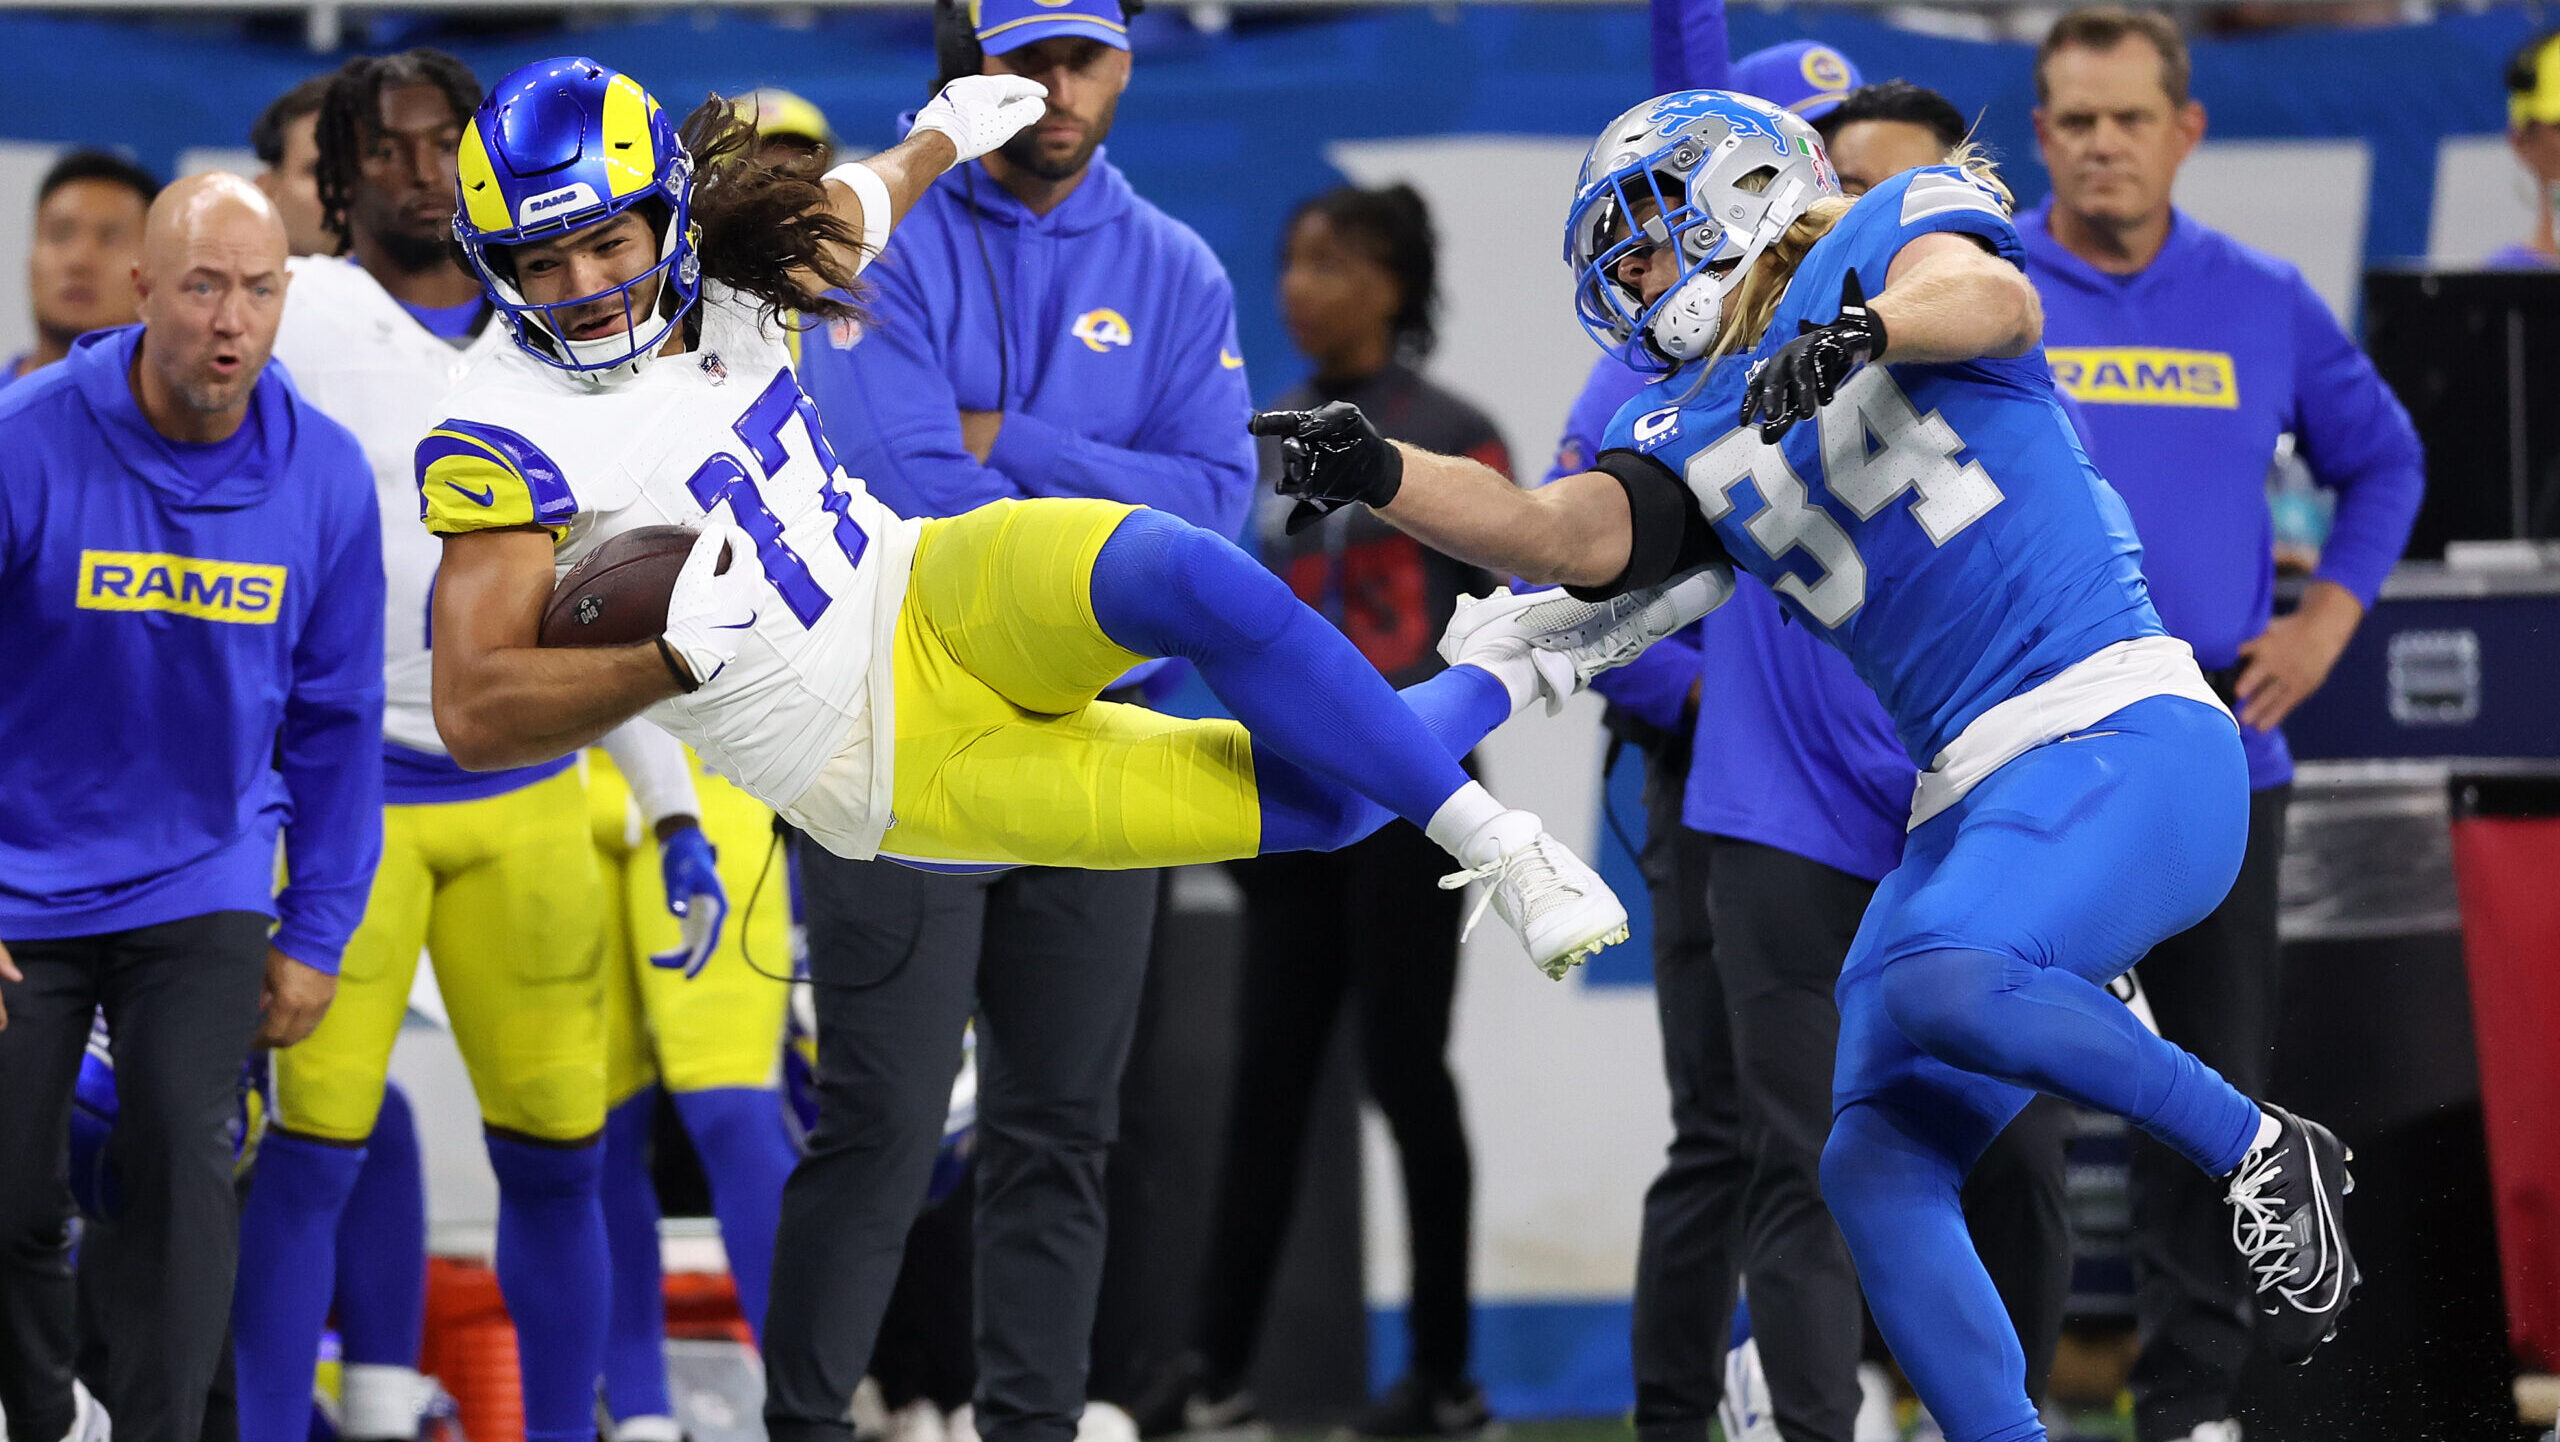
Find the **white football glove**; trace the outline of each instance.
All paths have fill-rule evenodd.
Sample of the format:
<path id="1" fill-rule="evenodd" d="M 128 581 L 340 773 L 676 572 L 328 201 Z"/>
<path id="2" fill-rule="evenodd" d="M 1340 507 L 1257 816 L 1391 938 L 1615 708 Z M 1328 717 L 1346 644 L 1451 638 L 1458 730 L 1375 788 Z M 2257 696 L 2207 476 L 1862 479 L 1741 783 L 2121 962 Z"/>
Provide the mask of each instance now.
<path id="1" fill-rule="evenodd" d="M 956 78 L 919 111 L 908 135 L 934 130 L 947 136 L 959 151 L 957 164 L 973 160 L 993 151 L 1046 114 L 1046 86 L 1016 75 L 975 75 Z"/>
<path id="2" fill-rule="evenodd" d="M 664 642 L 681 659 L 698 684 L 708 683 L 732 659 L 755 623 L 761 606 L 775 599 L 757 561 L 752 540 L 736 526 L 706 522 L 677 577 L 670 596 Z M 727 571 L 715 573 L 725 546 L 728 558 Z"/>

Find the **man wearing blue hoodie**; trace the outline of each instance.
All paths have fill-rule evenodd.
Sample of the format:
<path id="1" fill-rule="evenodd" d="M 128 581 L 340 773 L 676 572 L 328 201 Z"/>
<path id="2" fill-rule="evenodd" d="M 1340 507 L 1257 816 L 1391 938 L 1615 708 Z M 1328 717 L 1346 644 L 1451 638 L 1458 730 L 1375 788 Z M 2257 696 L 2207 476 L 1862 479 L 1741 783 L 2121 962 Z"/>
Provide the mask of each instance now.
<path id="1" fill-rule="evenodd" d="M 195 1442 L 224 1336 L 237 1252 L 229 1122 L 250 1046 L 288 1047 L 309 1033 L 329 1004 L 340 954 L 359 919 L 380 847 L 383 586 L 377 513 L 362 450 L 267 364 L 286 292 L 286 232 L 272 205 L 244 180 L 215 173 L 174 184 L 151 206 L 138 278 L 142 324 L 82 336 L 66 360 L 0 397 L 0 628 L 13 638 L 24 701 L 0 713 L 0 1169 L 15 1181 L 0 1190 L 0 1402 L 17 1437 L 92 1436 L 94 1406 L 74 1391 L 69 1195 L 61 1178 L 72 1092 L 94 1009 L 103 1006 L 116 1041 L 120 1115 L 112 1146 L 125 1200 L 99 1287 L 109 1358 L 104 1401 L 118 1435 L 147 1442 Z M 280 832 L 287 882 L 275 887 Z"/>
<path id="2" fill-rule="evenodd" d="M 2050 201 L 2017 219 L 2028 270 L 2046 310 L 2045 344 L 2060 387 L 2083 405 L 2091 458 L 2126 502 L 2139 536 L 2150 597 L 2169 633 L 2187 642 L 2239 720 L 2252 789 L 2248 851 L 2230 895 L 2203 923 L 2154 947 L 2139 967 L 2160 1030 L 2251 1095 L 2262 1091 L 2270 1069 L 2278 981 L 2277 880 L 2293 766 L 2278 724 L 2323 682 L 2404 547 L 2423 489 L 2422 450 L 2404 410 L 2295 267 L 2204 227 L 2170 202 L 2176 170 L 2205 132 L 2205 108 L 2189 96 L 2189 53 L 2171 20 L 2102 6 L 2063 16 L 2037 55 L 2037 135 L 2055 187 Z M 2262 1286 L 2232 1255 L 2219 1185 L 2140 1138 L 2133 1157 L 2134 1256 L 2143 1349 L 2132 1374 L 2136 1430 L 2143 1442 L 2231 1442 L 2239 1433 L 2231 1415 Z M 2275 563 L 2265 482 L 2281 435 L 2290 431 L 2315 480 L 2338 494 L 2336 518 L 2296 609 L 2272 615 Z"/>
<path id="3" fill-rule="evenodd" d="M 920 1059 L 942 1057 L 975 1010 L 982 1086 L 976 1159 L 978 1432 L 990 1442 L 1064 1442 L 1078 1427 L 1105 1248 L 1103 1160 L 1118 1131 L 1118 1087 L 1135 1028 L 1157 897 L 1155 872 L 1023 868 L 995 875 L 943 875 L 802 848 L 800 853 L 819 1032 L 864 1038 L 855 1049 L 877 1072 L 822 1094 L 822 1117 L 786 1190 L 766 1327 L 767 1427 L 778 1442 L 850 1437 L 845 1408 L 877 1334 L 918 1198 L 864 1207 L 895 1172 L 901 1146 L 934 1147 L 952 1077 Z M 984 160 L 956 167 L 926 192 L 869 271 L 868 324 L 835 323 L 804 338 L 798 372 L 846 466 L 901 515 L 941 518 L 1010 497 L 1090 497 L 1146 505 L 1229 537 L 1240 532 L 1257 471 L 1231 282 L 1202 239 L 1137 195 L 1101 150 L 1132 67 L 1126 14 L 1117 0 L 982 0 L 938 9 L 937 57 L 944 74 L 1021 74 L 1048 87 L 1044 117 Z"/>

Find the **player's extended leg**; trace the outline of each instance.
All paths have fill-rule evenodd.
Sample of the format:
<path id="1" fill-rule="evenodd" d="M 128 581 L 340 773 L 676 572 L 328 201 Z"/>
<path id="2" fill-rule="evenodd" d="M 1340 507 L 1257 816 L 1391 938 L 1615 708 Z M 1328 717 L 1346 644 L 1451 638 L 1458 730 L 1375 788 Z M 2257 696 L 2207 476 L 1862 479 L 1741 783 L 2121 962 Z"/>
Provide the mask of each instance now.
<path id="1" fill-rule="evenodd" d="M 1256 782 L 1279 793 L 1307 787 L 1274 787 L 1281 760 L 1427 829 L 1446 803 L 1473 784 L 1457 761 L 1512 713 L 1511 696 L 1490 673 L 1467 666 L 1445 683 L 1400 697 L 1339 631 L 1303 605 L 1276 575 L 1222 539 L 1161 512 L 1134 511 L 1111 532 L 1091 567 L 1093 617 L 1103 634 L 1134 654 L 1188 659 L 1254 739 Z M 1333 849 L 1368 833 L 1321 835 L 1304 827 L 1306 798 L 1266 816 L 1261 850 Z M 1366 810 L 1346 808 L 1355 828 Z"/>
<path id="2" fill-rule="evenodd" d="M 595 1386 L 602 1364 L 610 1275 L 599 1195 L 605 1106 L 600 937 L 603 897 L 579 779 L 567 772 L 498 797 L 444 808 L 476 811 L 472 836 L 455 838 L 458 859 L 438 897 L 428 940 L 457 1040 L 481 1106 L 486 1147 L 500 1189 L 495 1271 L 517 1331 L 527 1442 L 592 1442 Z"/>
<path id="3" fill-rule="evenodd" d="M 362 922 L 342 956 L 338 985 L 328 1012 L 308 1039 L 274 1056 L 275 1115 L 260 1152 L 241 1224 L 241 1263 L 233 1301 L 237 1410 L 241 1442 L 301 1442 L 309 1435 L 315 1363 L 334 1285 L 338 1230 L 366 1158 L 365 1143 L 375 1128 L 390 1061 L 426 931 L 434 883 L 421 831 L 436 807 L 387 806 L 384 846 Z"/>
<path id="4" fill-rule="evenodd" d="M 897 635 L 895 821 L 881 848 L 893 857 L 1113 868 L 1230 859 L 1278 848 L 1347 845 L 1393 814 L 1408 816 L 1489 886 L 1486 900 L 1521 934 L 1534 960 L 1556 975 L 1625 929 L 1624 911 L 1602 882 L 1526 812 L 1507 811 L 1458 767 L 1456 757 L 1540 689 L 1527 623 L 1480 627 L 1463 664 L 1398 698 L 1342 635 L 1306 609 L 1277 578 L 1221 538 L 1159 513 L 1094 501 L 1002 502 L 926 527 Z M 1243 723 L 1181 721 L 1093 700 L 1113 679 L 1150 655 L 1190 659 Z M 1613 634 L 1659 618 L 1630 609 Z M 1516 687 L 1493 671 L 1520 672 Z"/>
<path id="5" fill-rule="evenodd" d="M 2009 763 L 1912 835 L 1904 865 L 1925 864 L 1928 876 L 1916 885 L 1888 883 L 1900 923 L 1880 947 L 1882 1006 L 1894 1024 L 1922 1051 L 1948 1065 L 2127 1117 L 2215 1176 L 2234 1170 L 2259 1130 L 2260 1109 L 2190 1054 L 2149 1032 L 2103 986 L 2158 940 L 2185 928 L 2217 905 L 2236 873 L 2245 836 L 2246 772 L 2230 721 L 2195 702 L 2160 696 L 2134 704 L 2084 734 L 2038 748 Z"/>

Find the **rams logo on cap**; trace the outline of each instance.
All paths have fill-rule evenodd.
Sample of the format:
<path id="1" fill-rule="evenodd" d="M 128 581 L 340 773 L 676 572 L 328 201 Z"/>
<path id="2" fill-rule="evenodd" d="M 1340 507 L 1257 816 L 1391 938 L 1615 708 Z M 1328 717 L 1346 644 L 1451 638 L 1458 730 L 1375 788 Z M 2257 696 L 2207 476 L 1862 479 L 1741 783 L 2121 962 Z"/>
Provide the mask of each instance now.
<path id="1" fill-rule="evenodd" d="M 1836 92 L 1848 89 L 1852 82 L 1848 62 L 1836 51 L 1820 45 L 1806 49 L 1801 58 L 1801 72 L 1807 82 L 1822 91 Z"/>
<path id="2" fill-rule="evenodd" d="M 1102 353 L 1113 347 L 1128 347 L 1134 339 L 1129 321 L 1120 313 L 1108 307 L 1085 312 L 1076 319 L 1070 333 L 1093 352 Z"/>

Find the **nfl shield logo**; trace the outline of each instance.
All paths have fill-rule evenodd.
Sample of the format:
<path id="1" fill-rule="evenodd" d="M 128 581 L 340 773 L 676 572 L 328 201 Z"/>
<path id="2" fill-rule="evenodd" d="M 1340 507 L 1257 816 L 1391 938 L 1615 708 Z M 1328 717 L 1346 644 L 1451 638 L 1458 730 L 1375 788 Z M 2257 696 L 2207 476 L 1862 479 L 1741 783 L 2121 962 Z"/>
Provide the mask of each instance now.
<path id="1" fill-rule="evenodd" d="M 711 378 L 715 385 L 725 383 L 728 373 L 724 363 L 715 351 L 703 355 L 700 362 L 701 370 Z"/>

